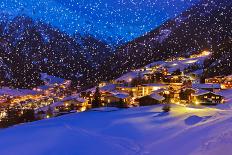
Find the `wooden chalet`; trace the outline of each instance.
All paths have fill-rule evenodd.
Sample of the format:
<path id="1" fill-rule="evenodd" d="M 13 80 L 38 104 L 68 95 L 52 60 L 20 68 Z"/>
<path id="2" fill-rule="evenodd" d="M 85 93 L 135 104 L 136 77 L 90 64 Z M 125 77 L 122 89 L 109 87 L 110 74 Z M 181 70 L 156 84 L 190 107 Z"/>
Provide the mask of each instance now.
<path id="1" fill-rule="evenodd" d="M 164 97 L 156 93 L 152 93 L 151 95 L 148 95 L 137 99 L 137 102 L 138 100 L 140 106 L 146 106 L 158 104 L 162 103 L 165 99 Z"/>
<path id="2" fill-rule="evenodd" d="M 193 100 L 195 104 L 208 105 L 214 105 L 219 104 L 224 102 L 224 97 L 221 95 L 220 94 L 205 90 L 201 90 L 203 89 L 199 90 L 194 94 L 193 95 L 194 99 Z"/>

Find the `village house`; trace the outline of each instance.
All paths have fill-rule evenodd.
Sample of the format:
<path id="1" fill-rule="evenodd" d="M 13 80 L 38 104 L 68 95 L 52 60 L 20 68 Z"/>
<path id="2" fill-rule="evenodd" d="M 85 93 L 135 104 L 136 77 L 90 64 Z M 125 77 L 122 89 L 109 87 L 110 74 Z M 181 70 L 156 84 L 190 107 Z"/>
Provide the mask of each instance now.
<path id="1" fill-rule="evenodd" d="M 128 93 L 131 95 L 133 96 L 131 97 L 142 97 L 148 95 L 149 95 L 154 91 L 164 88 L 167 88 L 168 86 L 164 84 L 160 84 L 150 83 L 152 84 L 147 84 L 139 85 L 136 87 L 125 86 L 117 87 L 117 90 Z"/>
<path id="2" fill-rule="evenodd" d="M 205 79 L 205 83 L 208 84 L 219 84 L 221 85 L 221 89 L 231 89 L 232 87 L 232 76 L 215 76 L 217 77 L 209 78 Z"/>
<path id="3" fill-rule="evenodd" d="M 149 84 L 145 84 L 137 87 L 138 89 L 137 96 L 140 97 L 146 96 L 151 94 L 152 92 L 163 88 L 167 88 L 168 86 L 164 84 L 158 84 L 153 83 Z"/>
<path id="4" fill-rule="evenodd" d="M 222 103 L 224 103 L 224 97 L 221 95 L 220 94 L 205 90 L 200 89 L 194 94 L 193 95 L 193 100 L 196 105 L 200 104 L 203 105 L 214 105 Z"/>
<path id="5" fill-rule="evenodd" d="M 193 99 L 193 94 L 194 94 L 198 91 L 196 89 L 190 88 L 185 88 L 181 90 L 180 95 L 180 103 L 182 103 L 187 104 L 192 103 L 192 102 L 194 98 Z"/>
<path id="6" fill-rule="evenodd" d="M 205 81 L 206 84 L 221 84 L 224 80 L 224 76 L 215 76 L 217 77 L 210 78 L 206 78 Z"/>
<path id="7" fill-rule="evenodd" d="M 78 111 L 84 111 L 92 106 L 87 102 L 89 101 L 82 98 L 75 96 L 69 96 L 60 101 L 56 102 L 53 103 L 48 106 L 40 108 L 38 108 L 36 113 L 43 113 L 41 112 L 42 110 L 45 114 L 50 108 L 54 115 L 56 115 L 63 112 L 68 112 L 73 110 Z"/>
<path id="8" fill-rule="evenodd" d="M 108 106 L 120 107 L 120 108 L 124 107 L 128 107 L 129 104 L 131 104 L 131 97 L 130 95 L 126 93 L 122 93 L 118 92 L 116 93 L 110 92 L 106 94 L 105 94 L 103 98 L 102 96 L 102 101 Z"/>
<path id="9" fill-rule="evenodd" d="M 158 104 L 162 103 L 165 99 L 164 97 L 156 93 L 152 93 L 152 94 L 136 99 L 136 101 L 138 101 L 140 106 L 146 106 Z"/>
<path id="10" fill-rule="evenodd" d="M 221 85 L 222 89 L 232 89 L 232 76 L 227 76 L 224 81 L 223 81 Z"/>
<path id="11" fill-rule="evenodd" d="M 180 98 L 180 94 L 181 90 L 183 87 L 183 83 L 170 83 L 170 84 L 168 88 L 169 92 L 172 93 L 173 93 L 173 98 L 178 99 Z"/>

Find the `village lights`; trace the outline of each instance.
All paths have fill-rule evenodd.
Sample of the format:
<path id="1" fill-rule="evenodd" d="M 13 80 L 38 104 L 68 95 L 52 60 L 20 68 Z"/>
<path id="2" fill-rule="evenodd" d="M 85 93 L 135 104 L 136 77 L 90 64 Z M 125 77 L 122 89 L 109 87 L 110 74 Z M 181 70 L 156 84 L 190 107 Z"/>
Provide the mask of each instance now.
<path id="1" fill-rule="evenodd" d="M 208 56 L 212 53 L 207 50 L 206 50 L 202 52 L 202 55 L 204 56 Z"/>
<path id="2" fill-rule="evenodd" d="M 199 101 L 195 101 L 195 105 L 199 105 L 200 104 Z"/>
<path id="3" fill-rule="evenodd" d="M 84 107 L 81 107 L 80 110 L 80 112 L 82 112 L 86 110 L 88 108 Z"/>

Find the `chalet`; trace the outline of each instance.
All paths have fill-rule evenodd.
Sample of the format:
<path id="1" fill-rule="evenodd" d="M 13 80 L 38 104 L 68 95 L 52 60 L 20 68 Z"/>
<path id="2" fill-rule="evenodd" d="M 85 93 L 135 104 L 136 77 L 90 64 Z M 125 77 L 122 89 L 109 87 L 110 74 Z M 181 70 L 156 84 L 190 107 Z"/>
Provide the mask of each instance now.
<path id="1" fill-rule="evenodd" d="M 219 84 L 194 84 L 191 86 L 195 89 L 201 89 L 210 91 L 215 92 L 219 92 L 221 89 L 221 85 Z"/>
<path id="2" fill-rule="evenodd" d="M 194 98 L 193 99 L 193 94 L 195 94 L 198 90 L 191 88 L 185 88 L 181 90 L 180 95 L 180 102 L 183 103 L 191 103 Z"/>
<path id="3" fill-rule="evenodd" d="M 167 88 L 168 86 L 164 84 L 143 84 L 145 85 L 138 86 L 137 91 L 138 89 L 137 96 L 140 97 L 141 97 L 149 95 L 154 91 L 164 88 Z"/>
<path id="4" fill-rule="evenodd" d="M 181 76 L 176 76 L 178 75 L 172 76 L 174 75 L 169 75 L 165 77 L 164 80 L 165 83 L 181 83 L 182 81 L 182 80 Z"/>
<path id="5" fill-rule="evenodd" d="M 154 91 L 164 88 L 167 88 L 168 86 L 164 84 L 156 84 L 150 83 L 152 84 L 146 84 L 140 85 L 136 87 L 125 86 L 117 87 L 117 90 L 128 93 L 133 95 L 133 97 L 141 97 L 149 95 Z"/>
<path id="6" fill-rule="evenodd" d="M 221 86 L 223 90 L 224 89 L 231 89 L 232 87 L 232 76 L 227 76 L 223 82 Z"/>
<path id="7" fill-rule="evenodd" d="M 221 95 L 220 94 L 205 90 L 199 89 L 201 90 L 199 90 L 194 94 L 193 95 L 194 99 L 193 100 L 195 104 L 210 105 L 214 105 L 219 104 L 224 102 L 224 97 Z"/>
<path id="8" fill-rule="evenodd" d="M 152 94 L 139 98 L 136 100 L 138 101 L 140 106 L 146 106 L 158 104 L 162 103 L 165 99 L 164 97 L 156 93 L 152 93 Z"/>
<path id="9" fill-rule="evenodd" d="M 170 83 L 169 88 L 169 93 L 170 91 L 173 96 L 173 98 L 178 99 L 179 99 L 181 90 L 183 86 L 183 83 Z"/>
<path id="10" fill-rule="evenodd" d="M 221 84 L 224 80 L 224 76 L 215 76 L 217 77 L 209 78 L 205 79 L 205 83 L 210 84 Z"/>
<path id="11" fill-rule="evenodd" d="M 85 99 L 74 96 L 70 96 L 65 98 L 61 101 L 60 102 L 56 102 L 50 105 L 49 107 L 50 107 L 55 110 L 54 111 L 58 113 L 64 111 L 69 111 L 74 110 L 83 111 L 87 109 L 88 108 L 90 108 L 90 105 L 88 104 L 88 100 L 85 100 Z"/>
<path id="12" fill-rule="evenodd" d="M 127 93 L 131 93 L 136 96 L 137 94 L 138 88 L 137 87 L 125 86 L 120 86 L 116 87 L 116 91 L 117 90 L 121 92 Z"/>
<path id="13" fill-rule="evenodd" d="M 125 93 L 109 93 L 102 98 L 103 102 L 107 104 L 109 106 L 122 107 L 126 107 L 130 104 L 131 98 L 129 94 Z"/>

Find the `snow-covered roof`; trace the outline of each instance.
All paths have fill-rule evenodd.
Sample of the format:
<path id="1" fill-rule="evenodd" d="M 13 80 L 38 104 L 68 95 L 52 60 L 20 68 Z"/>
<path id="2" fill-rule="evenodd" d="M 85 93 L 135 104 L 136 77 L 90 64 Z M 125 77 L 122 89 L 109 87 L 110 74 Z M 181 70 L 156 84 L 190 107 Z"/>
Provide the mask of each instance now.
<path id="1" fill-rule="evenodd" d="M 42 107 L 36 110 L 36 112 L 42 111 L 46 111 L 50 108 L 49 107 L 52 109 L 56 108 L 55 107 L 61 106 L 65 103 L 63 102 L 74 99 L 79 102 L 82 103 L 86 101 L 85 99 L 78 97 L 74 96 L 70 96 L 63 99 L 63 100 L 56 102 L 53 103 L 48 106 Z"/>
<path id="2" fill-rule="evenodd" d="M 70 96 L 66 97 L 62 100 L 60 101 L 63 102 L 71 100 L 75 100 L 79 102 L 85 102 L 86 100 L 77 96 Z"/>
<path id="3" fill-rule="evenodd" d="M 227 78 L 232 78 L 232 75 L 228 75 L 228 76 L 225 77 Z"/>
<path id="4" fill-rule="evenodd" d="M 162 96 L 156 93 L 153 93 L 149 96 L 152 98 L 159 101 L 163 101 L 165 98 Z"/>
<path id="5" fill-rule="evenodd" d="M 231 82 L 232 80 L 232 75 L 227 76 L 225 78 L 225 82 Z"/>
<path id="6" fill-rule="evenodd" d="M 116 89 L 116 85 L 114 84 L 111 84 L 101 87 L 100 88 L 101 91 L 112 91 Z"/>
<path id="7" fill-rule="evenodd" d="M 48 82 L 49 84 L 53 84 L 58 83 L 59 84 L 64 82 L 65 80 L 61 78 L 54 76 L 49 75 L 46 73 L 41 73 L 41 80 Z"/>
<path id="8" fill-rule="evenodd" d="M 203 88 L 208 89 L 212 88 L 215 89 L 220 89 L 221 87 L 221 85 L 219 84 L 192 84 L 193 89 L 194 88 L 205 89 Z"/>
<path id="9" fill-rule="evenodd" d="M 159 65 L 161 65 L 165 63 L 164 61 L 157 61 L 152 63 L 151 63 L 145 66 L 146 68 L 153 67 Z"/>
<path id="10" fill-rule="evenodd" d="M 118 94 L 114 94 L 114 96 L 121 99 L 125 99 L 129 97 L 129 94 L 124 93 L 120 93 Z"/>
<path id="11" fill-rule="evenodd" d="M 198 89 L 196 93 L 192 95 L 194 96 L 198 96 L 210 93 L 217 95 L 223 96 L 221 95 L 220 94 L 209 91 L 201 89 Z"/>
<path id="12" fill-rule="evenodd" d="M 124 81 L 129 82 L 132 81 L 130 80 L 137 77 L 138 73 L 139 72 L 130 72 L 126 74 L 125 74 L 114 81 L 118 81 L 116 82 L 120 81 Z"/>
<path id="13" fill-rule="evenodd" d="M 131 80 L 137 77 L 138 77 L 139 73 L 142 77 L 143 76 L 146 74 L 151 74 L 151 71 L 147 70 L 143 71 L 134 71 L 127 73 L 123 75 L 114 81 L 116 81 L 116 82 L 120 81 L 131 82 Z"/>
<path id="14" fill-rule="evenodd" d="M 113 91 L 108 92 L 113 96 L 117 98 L 124 99 L 129 97 L 131 96 L 127 93 L 122 92 L 117 90 L 113 90 Z"/>
<path id="15" fill-rule="evenodd" d="M 168 85 L 162 84 L 151 83 L 149 84 L 144 84 L 141 86 L 145 86 L 158 87 L 166 87 Z"/>
<path id="16" fill-rule="evenodd" d="M 4 95 L 17 96 L 32 95 L 38 94 L 38 92 L 36 91 L 31 90 L 27 89 L 13 89 L 5 87 L 6 88 L 1 88 L 0 91 L 0 95 Z"/>
<path id="17" fill-rule="evenodd" d="M 152 92 L 157 94 L 162 92 L 166 90 L 165 88 L 163 88 L 156 90 L 152 91 Z"/>
<path id="18" fill-rule="evenodd" d="M 37 88 L 43 90 L 49 90 L 47 89 L 51 88 L 53 87 L 50 85 L 40 85 L 42 86 L 38 86 Z"/>

